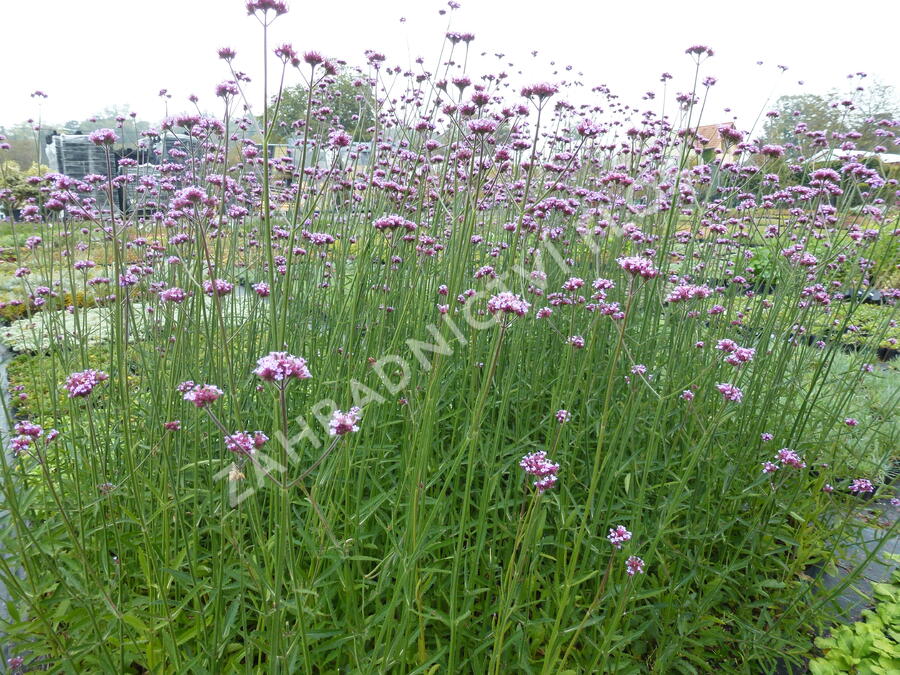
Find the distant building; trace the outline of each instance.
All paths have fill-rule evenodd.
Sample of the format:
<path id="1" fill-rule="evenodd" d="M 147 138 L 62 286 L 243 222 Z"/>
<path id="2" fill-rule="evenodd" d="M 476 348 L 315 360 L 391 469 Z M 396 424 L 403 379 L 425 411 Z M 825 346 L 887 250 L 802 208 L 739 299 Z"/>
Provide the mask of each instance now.
<path id="1" fill-rule="evenodd" d="M 710 163 L 716 160 L 723 162 L 735 162 L 735 143 L 726 144 L 719 132 L 719 128 L 736 128 L 732 122 L 718 124 L 702 125 L 689 131 L 694 136 L 693 145 L 704 163 Z"/>

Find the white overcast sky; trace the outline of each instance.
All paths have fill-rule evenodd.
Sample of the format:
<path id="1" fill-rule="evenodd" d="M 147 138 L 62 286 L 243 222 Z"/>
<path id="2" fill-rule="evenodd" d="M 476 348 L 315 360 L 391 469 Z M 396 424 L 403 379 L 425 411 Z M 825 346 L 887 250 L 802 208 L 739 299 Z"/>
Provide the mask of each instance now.
<path id="1" fill-rule="evenodd" d="M 737 113 L 739 126 L 748 129 L 767 102 L 784 93 L 819 93 L 848 86 L 847 74 L 862 71 L 900 90 L 900 60 L 892 38 L 900 17 L 900 2 L 860 0 L 850 3 L 821 0 L 694 1 L 690 0 L 550 0 L 461 0 L 462 8 L 439 17 L 446 0 L 288 0 L 291 10 L 272 24 L 270 45 L 289 40 L 298 51 L 315 49 L 328 56 L 360 64 L 367 47 L 387 54 L 389 65 L 409 65 L 421 54 L 433 72 L 441 40 L 450 20 L 452 30 L 476 33 L 472 53 L 488 52 L 488 58 L 470 60 L 469 74 L 474 77 L 499 68 L 494 52 L 507 53 L 502 65 L 517 82 L 551 79 L 551 59 L 561 69 L 571 64 L 589 86 L 605 83 L 629 102 L 639 104 L 642 92 L 659 87 L 659 75 L 665 70 L 677 76 L 670 90 L 689 90 L 693 65 L 683 50 L 693 44 L 709 45 L 717 54 L 705 63 L 703 73 L 717 78 L 704 118 L 709 124 L 730 120 Z M 157 91 L 166 87 L 171 94 L 169 113 L 188 109 L 187 96 L 198 94 L 202 109 L 218 111 L 212 88 L 228 77 L 226 66 L 216 56 L 217 47 L 230 46 L 239 52 L 235 67 L 250 74 L 257 86 L 261 76 L 261 28 L 246 12 L 243 0 L 0 0 L 0 125 L 38 117 L 39 109 L 29 94 L 38 88 L 51 96 L 41 104 L 40 117 L 56 123 L 85 118 L 112 105 L 127 105 L 143 119 L 157 121 L 166 113 Z M 790 68 L 781 76 L 776 65 Z"/>

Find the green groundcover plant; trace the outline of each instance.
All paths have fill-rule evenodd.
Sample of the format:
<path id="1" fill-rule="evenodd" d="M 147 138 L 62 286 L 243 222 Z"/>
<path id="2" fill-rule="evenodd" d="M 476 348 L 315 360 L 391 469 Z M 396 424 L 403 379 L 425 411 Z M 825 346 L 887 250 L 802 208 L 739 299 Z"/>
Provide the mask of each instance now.
<path id="1" fill-rule="evenodd" d="M 835 627 L 830 636 L 816 639 L 816 646 L 825 651 L 825 656 L 813 659 L 809 665 L 812 675 L 837 675 L 841 673 L 857 673 L 861 675 L 892 675 L 900 672 L 900 570 L 895 570 L 890 583 L 873 583 L 874 598 L 876 603 L 874 609 L 864 611 L 862 620 L 851 625 Z"/>
<path id="2" fill-rule="evenodd" d="M 784 157 L 853 145 L 852 134 L 831 140 L 798 122 L 792 147 L 759 144 L 732 124 L 717 128 L 718 153 L 704 153 L 699 131 L 711 48 L 690 46 L 697 75 L 673 109 L 632 110 L 604 88 L 543 81 L 513 90 L 502 73 L 475 74 L 464 68 L 472 34 L 449 32 L 438 72 L 397 69 L 372 50 L 358 70 L 342 69 L 319 53 L 273 43 L 282 0 L 250 0 L 246 10 L 262 29 L 265 63 L 261 117 L 244 116 L 243 76 L 233 49 L 220 49 L 226 79 L 215 88 L 222 115 L 177 114 L 142 134 L 142 149 L 157 162 L 140 174 L 112 128 L 88 135 L 104 174 L 40 176 L 11 233 L 20 296 L 3 335 L 22 355 L 10 365 L 9 450 L 3 461 L 0 576 L 10 595 L 4 629 L 12 669 L 115 673 L 326 672 L 629 673 L 770 672 L 780 658 L 799 664 L 828 620 L 829 595 L 807 571 L 848 541 L 852 505 L 880 489 L 896 460 L 896 424 L 877 407 L 897 405 L 897 391 L 876 349 L 896 325 L 898 289 L 884 284 L 898 232 L 897 181 L 850 156 L 831 169 L 796 160 L 789 185 L 770 169 Z M 296 69 L 307 97 L 300 119 L 285 119 L 269 83 Z M 861 291 L 878 288 L 883 303 L 850 352 L 840 338 L 867 311 Z M 359 115 L 333 114 L 351 79 Z M 869 131 L 892 143 L 898 122 L 872 119 Z M 277 154 L 268 141 L 293 133 L 289 155 Z"/>

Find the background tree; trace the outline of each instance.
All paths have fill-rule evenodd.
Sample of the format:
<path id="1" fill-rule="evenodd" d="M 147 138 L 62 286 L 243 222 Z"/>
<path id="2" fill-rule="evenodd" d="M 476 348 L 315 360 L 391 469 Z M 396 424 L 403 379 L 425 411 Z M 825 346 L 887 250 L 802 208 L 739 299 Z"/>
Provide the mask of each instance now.
<path id="1" fill-rule="evenodd" d="M 355 141 L 369 141 L 372 137 L 371 128 L 374 124 L 374 111 L 372 90 L 367 81 L 345 72 L 333 77 L 328 77 L 313 88 L 310 121 L 310 138 L 317 138 L 327 134 L 330 129 L 341 127 L 351 135 Z M 294 130 L 293 122 L 306 120 L 309 91 L 306 85 L 295 85 L 282 91 L 273 141 L 285 142 L 292 136 L 302 135 L 302 130 Z M 270 116 L 275 114 L 274 102 L 269 109 Z"/>
<path id="2" fill-rule="evenodd" d="M 776 102 L 772 112 L 767 118 L 760 139 L 761 143 L 785 145 L 795 144 L 801 147 L 788 150 L 788 156 L 814 153 L 823 142 L 816 143 L 816 135 L 824 135 L 824 139 L 831 143 L 834 134 L 849 135 L 845 140 L 853 143 L 857 150 L 872 151 L 880 147 L 880 152 L 891 152 L 896 150 L 880 121 L 900 119 L 900 105 L 893 87 L 874 81 L 867 86 L 860 86 L 850 92 L 830 91 L 825 95 L 809 94 L 782 96 Z"/>

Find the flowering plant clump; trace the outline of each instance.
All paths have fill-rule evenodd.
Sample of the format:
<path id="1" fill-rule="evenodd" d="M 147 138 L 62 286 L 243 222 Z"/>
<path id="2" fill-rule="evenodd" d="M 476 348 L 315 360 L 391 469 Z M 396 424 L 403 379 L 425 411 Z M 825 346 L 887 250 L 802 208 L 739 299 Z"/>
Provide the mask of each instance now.
<path id="1" fill-rule="evenodd" d="M 237 0 L 231 11 L 255 33 L 260 49 L 223 47 L 206 55 L 222 71 L 188 98 L 161 89 L 159 119 L 125 113 L 78 124 L 85 134 L 52 136 L 45 91 L 33 93 L 34 118 L 0 136 L 0 255 L 8 266 L 0 285 L 0 339 L 8 348 L 8 408 L 0 581 L 9 594 L 4 633 L 18 671 L 105 672 L 692 672 L 708 663 L 727 673 L 773 672 L 776 656 L 801 667 L 837 591 L 803 581 L 853 543 L 853 509 L 890 518 L 888 488 L 900 445 L 896 356 L 900 342 L 900 175 L 891 157 L 900 145 L 900 113 L 864 72 L 852 75 L 846 95 L 779 99 L 755 126 L 738 108 L 723 115 L 709 97 L 730 74 L 707 72 L 715 51 L 702 43 L 672 53 L 690 72 L 673 66 L 631 101 L 569 64 L 550 64 L 541 49 L 524 64 L 456 27 L 458 2 L 441 0 L 443 55 L 436 66 L 372 46 L 338 62 L 295 15 L 293 45 L 277 35 L 292 19 L 283 0 Z M 147 34 L 174 34 L 151 11 L 141 21 Z M 55 165 L 17 169 L 24 157 L 55 159 Z"/>

